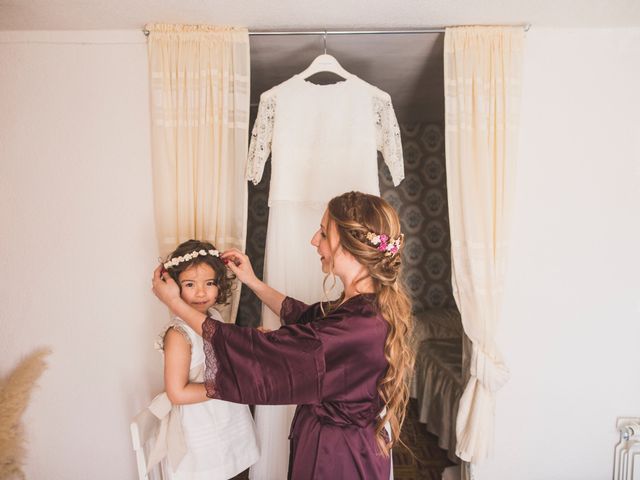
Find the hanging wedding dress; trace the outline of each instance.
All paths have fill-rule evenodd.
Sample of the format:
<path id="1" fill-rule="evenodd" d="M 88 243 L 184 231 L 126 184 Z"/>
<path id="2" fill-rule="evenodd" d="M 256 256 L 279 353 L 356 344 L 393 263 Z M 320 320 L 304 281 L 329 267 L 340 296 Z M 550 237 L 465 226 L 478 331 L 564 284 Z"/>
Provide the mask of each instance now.
<path id="1" fill-rule="evenodd" d="M 344 81 L 328 85 L 317 85 L 306 81 L 303 74 L 299 74 L 262 94 L 249 148 L 247 178 L 255 184 L 260 183 L 266 159 L 272 154 L 268 226 L 265 250 L 264 281 L 280 292 L 307 303 L 313 303 L 321 299 L 336 298 L 342 288 L 337 286 L 325 296 L 319 256 L 310 241 L 320 222 L 328 201 L 334 196 L 353 190 L 379 195 L 377 151 L 381 151 L 396 186 L 404 177 L 404 172 L 400 132 L 389 95 L 351 74 L 343 72 Z M 257 406 L 255 413 L 256 426 L 261 453 L 259 461 L 250 469 L 251 480 L 283 480 L 287 478 L 289 451 L 288 433 L 295 406 Z M 270 329 L 280 328 L 280 319 L 263 305 L 262 325 Z"/>

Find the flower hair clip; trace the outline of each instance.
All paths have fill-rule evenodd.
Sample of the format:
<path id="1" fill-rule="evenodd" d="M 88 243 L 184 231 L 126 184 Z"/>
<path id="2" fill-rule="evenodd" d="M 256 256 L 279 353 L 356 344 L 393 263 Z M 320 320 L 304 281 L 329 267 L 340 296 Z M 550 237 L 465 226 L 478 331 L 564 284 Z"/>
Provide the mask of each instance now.
<path id="1" fill-rule="evenodd" d="M 404 236 L 405 235 L 401 234 L 395 239 L 391 239 L 388 235 L 384 234 L 377 234 L 373 232 L 368 232 L 366 237 L 368 241 L 372 246 L 376 247 L 377 250 L 385 253 L 385 256 L 390 256 L 395 255 L 398 251 Z"/>
<path id="2" fill-rule="evenodd" d="M 168 269 L 176 266 L 184 262 L 189 261 L 198 257 L 199 256 L 204 256 L 209 255 L 220 258 L 220 252 L 217 250 L 208 250 L 202 249 L 200 250 L 191 252 L 186 254 L 182 256 L 172 258 L 163 264 L 164 268 L 168 270 Z"/>

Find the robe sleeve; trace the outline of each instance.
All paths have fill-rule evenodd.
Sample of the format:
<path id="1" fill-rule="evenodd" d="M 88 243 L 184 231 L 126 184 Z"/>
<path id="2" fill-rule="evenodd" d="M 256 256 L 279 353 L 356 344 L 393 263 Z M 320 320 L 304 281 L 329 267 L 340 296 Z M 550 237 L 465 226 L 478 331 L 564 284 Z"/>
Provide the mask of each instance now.
<path id="1" fill-rule="evenodd" d="M 283 301 L 281 305 L 280 318 L 285 325 L 299 323 L 304 319 L 306 313 L 310 311 L 311 307 L 305 303 L 287 296 Z"/>
<path id="2" fill-rule="evenodd" d="M 252 131 L 248 155 L 246 173 L 246 179 L 256 185 L 261 182 L 265 164 L 271 152 L 275 113 L 276 100 L 272 92 L 265 92 L 261 96 L 256 119 Z"/>
<path id="3" fill-rule="evenodd" d="M 394 186 L 398 186 L 404 178 L 404 167 L 402 147 L 400 131 L 390 97 L 386 92 L 379 92 L 374 97 L 373 101 L 377 150 L 382 152 L 384 160 L 389 169 Z"/>
<path id="4" fill-rule="evenodd" d="M 320 402 L 326 368 L 322 342 L 313 325 L 309 324 L 286 325 L 275 331 L 263 333 L 255 329 L 220 322 L 208 317 L 203 324 L 203 333 L 205 357 L 205 377 L 204 381 L 208 397 L 238 403 L 254 405 L 303 404 Z"/>

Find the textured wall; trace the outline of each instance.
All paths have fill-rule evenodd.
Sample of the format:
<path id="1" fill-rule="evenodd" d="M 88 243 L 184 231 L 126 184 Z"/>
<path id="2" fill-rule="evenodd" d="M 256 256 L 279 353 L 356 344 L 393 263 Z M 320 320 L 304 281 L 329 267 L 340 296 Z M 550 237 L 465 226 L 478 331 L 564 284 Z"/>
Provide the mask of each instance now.
<path id="1" fill-rule="evenodd" d="M 248 221 L 246 253 L 251 259 L 254 270 L 258 277 L 262 279 L 264 263 L 264 256 L 269 209 L 267 204 L 271 171 L 271 160 L 269 159 L 265 165 L 262 180 L 258 185 L 249 184 L 248 215 Z M 240 302 L 236 323 L 240 325 L 253 326 L 259 325 L 260 321 L 261 303 L 249 288 L 242 286 Z"/>
<path id="2" fill-rule="evenodd" d="M 388 170 L 381 165 L 380 174 L 381 195 L 399 212 L 406 243 L 404 252 L 405 280 L 416 312 L 431 308 L 454 305 L 451 289 L 450 252 L 450 242 L 448 218 L 443 127 L 438 123 L 401 125 L 405 170 L 405 178 L 398 187 L 394 188 Z"/>

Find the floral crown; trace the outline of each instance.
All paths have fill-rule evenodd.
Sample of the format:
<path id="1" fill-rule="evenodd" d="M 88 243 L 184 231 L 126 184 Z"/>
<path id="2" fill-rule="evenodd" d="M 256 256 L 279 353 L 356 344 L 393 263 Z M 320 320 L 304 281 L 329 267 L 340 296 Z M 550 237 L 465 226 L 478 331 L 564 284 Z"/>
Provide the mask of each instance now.
<path id="1" fill-rule="evenodd" d="M 397 238 L 393 239 L 385 234 L 377 234 L 373 232 L 368 232 L 366 236 L 369 243 L 373 246 L 379 251 L 384 252 L 385 256 L 390 256 L 395 255 L 398 251 L 404 237 L 401 233 Z"/>
<path id="2" fill-rule="evenodd" d="M 174 257 L 169 260 L 163 264 L 164 268 L 168 270 L 170 268 L 175 267 L 180 264 L 194 259 L 200 256 L 205 256 L 209 255 L 220 258 L 220 252 L 217 250 L 208 250 L 202 249 L 200 250 L 196 250 L 190 253 L 188 253 L 182 256 Z"/>

